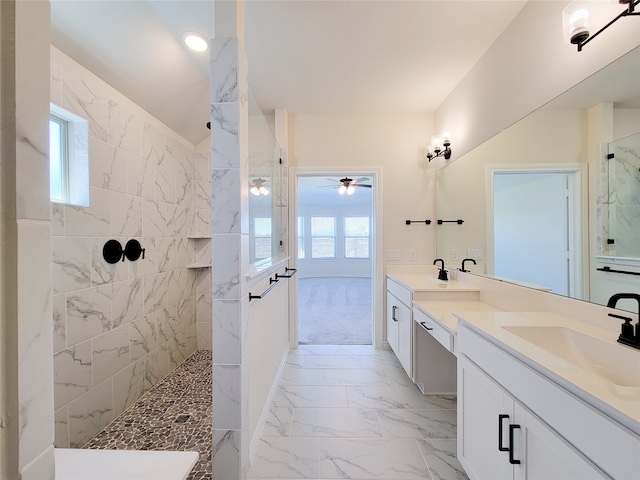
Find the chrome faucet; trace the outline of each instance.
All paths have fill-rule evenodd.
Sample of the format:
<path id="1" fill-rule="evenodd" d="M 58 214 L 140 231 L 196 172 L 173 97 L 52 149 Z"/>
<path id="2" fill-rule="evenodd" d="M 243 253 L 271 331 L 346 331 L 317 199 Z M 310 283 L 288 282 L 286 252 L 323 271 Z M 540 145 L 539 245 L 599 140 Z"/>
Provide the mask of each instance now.
<path id="1" fill-rule="evenodd" d="M 442 259 L 435 259 L 433 263 L 436 266 L 437 262 L 441 262 L 441 266 L 439 272 L 438 279 L 441 280 L 447 281 L 448 279 L 447 271 L 445 269 L 444 260 Z"/>
<path id="2" fill-rule="evenodd" d="M 607 304 L 607 308 L 615 308 L 618 301 L 622 299 L 627 299 L 636 300 L 638 303 L 638 316 L 639 320 L 635 327 L 631 324 L 632 318 L 627 317 L 611 313 L 607 314 L 612 317 L 624 320 L 624 322 L 621 326 L 621 334 L 619 335 L 618 342 L 635 348 L 640 349 L 640 295 L 633 293 L 618 293 L 611 296 Z"/>
<path id="3" fill-rule="evenodd" d="M 460 271 L 465 272 L 469 272 L 469 270 L 466 270 L 465 267 L 465 262 L 469 261 L 473 263 L 475 265 L 477 264 L 475 260 L 471 258 L 466 258 L 462 260 L 462 266 L 460 270 Z"/>

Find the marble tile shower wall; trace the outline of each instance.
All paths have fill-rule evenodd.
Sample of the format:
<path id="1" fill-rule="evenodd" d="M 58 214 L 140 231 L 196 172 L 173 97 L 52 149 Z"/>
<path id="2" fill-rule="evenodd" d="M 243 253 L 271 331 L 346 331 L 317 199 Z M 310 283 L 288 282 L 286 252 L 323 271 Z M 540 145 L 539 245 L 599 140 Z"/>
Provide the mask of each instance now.
<path id="1" fill-rule="evenodd" d="M 92 74 L 59 53 L 61 64 L 55 63 L 52 50 L 51 79 L 51 101 L 89 121 L 90 206 L 86 208 L 52 203 L 53 304 L 56 447 L 80 447 L 95 435 L 198 348 L 198 330 L 206 347 L 206 318 L 211 319 L 209 269 L 187 269 L 192 263 L 210 263 L 210 240 L 189 237 L 210 235 L 210 188 L 209 161 L 206 154 L 197 154 L 195 148 Z M 144 259 L 109 264 L 103 259 L 102 247 L 112 237 L 124 246 L 131 237 L 138 239 L 145 250 Z"/>
<path id="2" fill-rule="evenodd" d="M 601 221 L 607 238 L 614 239 L 615 243 L 609 245 L 605 244 L 606 254 L 619 256 L 636 258 L 640 257 L 640 133 L 615 142 L 614 159 L 604 161 L 599 179 L 601 187 L 601 196 L 605 202 L 604 209 L 598 209 L 598 214 L 602 216 Z"/>

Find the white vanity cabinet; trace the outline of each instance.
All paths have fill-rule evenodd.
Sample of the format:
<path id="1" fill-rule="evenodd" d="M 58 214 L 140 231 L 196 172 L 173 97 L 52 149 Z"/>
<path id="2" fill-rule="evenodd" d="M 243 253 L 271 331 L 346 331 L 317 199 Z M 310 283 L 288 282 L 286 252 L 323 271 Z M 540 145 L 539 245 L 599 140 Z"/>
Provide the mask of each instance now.
<path id="1" fill-rule="evenodd" d="M 412 330 L 413 324 L 412 309 L 411 309 L 413 293 L 411 290 L 388 278 L 387 279 L 387 339 L 389 344 L 399 360 L 408 376 L 412 379 L 412 343 L 413 339 Z"/>
<path id="2" fill-rule="evenodd" d="M 549 480 L 596 479 L 607 478 L 565 441 L 519 403 L 470 361 L 463 357 L 458 359 L 459 370 L 458 403 L 458 457 L 470 478 L 499 480 L 507 479 Z"/>
<path id="3" fill-rule="evenodd" d="M 530 367 L 485 338 L 461 321 L 458 327 L 458 459 L 471 479 L 486 479 L 553 480 L 616 478 L 614 479 L 640 479 L 640 463 L 638 456 L 640 445 L 638 436 Z"/>

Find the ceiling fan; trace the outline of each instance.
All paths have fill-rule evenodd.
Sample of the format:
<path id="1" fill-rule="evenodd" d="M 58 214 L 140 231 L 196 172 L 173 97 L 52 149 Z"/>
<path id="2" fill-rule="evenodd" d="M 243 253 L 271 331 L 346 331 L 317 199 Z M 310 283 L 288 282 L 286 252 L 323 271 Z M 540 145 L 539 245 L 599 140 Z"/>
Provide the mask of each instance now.
<path id="1" fill-rule="evenodd" d="M 257 196 L 264 195 L 268 195 L 270 191 L 266 188 L 268 184 L 268 180 L 260 178 L 254 178 L 249 183 L 250 191 L 253 195 Z"/>
<path id="2" fill-rule="evenodd" d="M 355 187 L 371 188 L 373 187 L 369 184 L 360 183 L 370 180 L 368 177 L 361 177 L 357 179 L 353 179 L 348 177 L 344 177 L 338 181 L 340 185 L 338 187 L 336 184 L 335 188 L 339 188 L 338 193 L 343 196 L 346 192 L 349 196 L 353 194 L 355 190 L 354 186 Z M 326 179 L 333 182 L 337 180 L 331 179 Z"/>

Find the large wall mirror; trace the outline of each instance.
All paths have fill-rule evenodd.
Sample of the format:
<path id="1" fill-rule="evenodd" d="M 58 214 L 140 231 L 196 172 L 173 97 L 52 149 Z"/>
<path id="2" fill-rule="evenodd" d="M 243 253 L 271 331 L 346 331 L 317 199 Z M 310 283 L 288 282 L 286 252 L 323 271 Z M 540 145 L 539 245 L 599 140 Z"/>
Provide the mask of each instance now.
<path id="1" fill-rule="evenodd" d="M 253 272 L 258 272 L 282 259 L 287 255 L 283 229 L 286 219 L 286 200 L 283 196 L 287 185 L 285 176 L 286 172 L 281 161 L 281 151 L 274 134 L 252 93 L 249 90 L 249 152 L 248 180 L 249 202 L 249 248 L 250 264 Z"/>
<path id="2" fill-rule="evenodd" d="M 640 46 L 465 155 L 441 168 L 436 174 L 438 218 L 464 219 L 464 224 L 443 224 L 437 226 L 437 256 L 446 260 L 447 265 L 459 267 L 462 259 L 472 257 L 477 263 L 466 262 L 465 268 L 473 273 L 487 275 L 555 293 L 602 304 L 614 293 L 626 291 L 640 293 L 640 208 Z M 636 311 L 637 305 L 625 304 L 622 308 Z"/>

